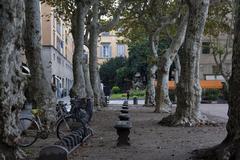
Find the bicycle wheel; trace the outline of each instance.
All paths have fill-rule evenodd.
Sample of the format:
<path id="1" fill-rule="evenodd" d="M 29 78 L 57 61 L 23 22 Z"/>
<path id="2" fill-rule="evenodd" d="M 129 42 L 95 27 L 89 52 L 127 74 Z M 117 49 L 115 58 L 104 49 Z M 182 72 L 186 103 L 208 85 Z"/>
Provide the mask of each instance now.
<path id="1" fill-rule="evenodd" d="M 65 136 L 71 134 L 71 133 L 75 128 L 84 127 L 83 123 L 81 122 L 77 122 L 75 118 L 72 118 L 74 117 L 70 115 L 66 117 L 64 117 L 60 120 L 59 121 L 57 125 L 57 130 L 56 128 L 57 133 L 57 137 L 60 139 L 61 139 Z"/>
<path id="2" fill-rule="evenodd" d="M 38 137 L 38 132 L 39 134 L 40 130 L 38 123 L 33 119 L 27 118 L 20 118 L 19 127 L 19 128 L 21 131 L 21 137 L 18 143 L 19 146 L 23 147 L 27 147 L 31 145 L 36 141 Z"/>
<path id="3" fill-rule="evenodd" d="M 56 128 L 57 133 L 57 137 L 60 139 L 61 139 L 65 136 L 71 133 L 73 124 L 76 121 L 72 118 L 71 114 L 70 116 L 62 117 L 59 121 L 57 125 L 57 130 Z"/>

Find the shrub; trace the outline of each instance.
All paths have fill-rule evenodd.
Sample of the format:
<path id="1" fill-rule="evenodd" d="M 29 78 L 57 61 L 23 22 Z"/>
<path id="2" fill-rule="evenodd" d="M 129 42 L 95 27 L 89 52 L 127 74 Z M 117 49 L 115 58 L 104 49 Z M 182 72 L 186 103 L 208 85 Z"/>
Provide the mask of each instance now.
<path id="1" fill-rule="evenodd" d="M 144 97 L 145 95 L 145 90 L 130 90 L 130 96 L 133 97 Z"/>
<path id="2" fill-rule="evenodd" d="M 121 89 L 117 86 L 113 86 L 111 92 L 114 94 L 120 93 L 121 91 Z"/>
<path id="3" fill-rule="evenodd" d="M 221 91 L 216 89 L 205 89 L 207 90 L 203 90 L 202 94 L 202 98 L 205 100 L 209 100 L 214 101 L 218 99 L 221 95 Z"/>
<path id="4" fill-rule="evenodd" d="M 127 94 L 122 94 L 122 96 L 123 98 L 127 97 Z"/>

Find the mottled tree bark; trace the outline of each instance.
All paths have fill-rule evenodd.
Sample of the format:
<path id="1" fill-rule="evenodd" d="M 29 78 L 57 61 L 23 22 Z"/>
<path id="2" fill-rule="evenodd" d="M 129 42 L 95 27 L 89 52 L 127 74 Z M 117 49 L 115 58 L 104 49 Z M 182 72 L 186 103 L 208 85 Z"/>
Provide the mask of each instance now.
<path id="1" fill-rule="evenodd" d="M 177 85 L 179 81 L 181 71 L 181 67 L 180 60 L 178 55 L 177 54 L 174 60 L 175 68 L 175 74 L 174 75 L 175 79 L 174 77 L 175 81 L 176 86 Z"/>
<path id="2" fill-rule="evenodd" d="M 101 25 L 99 21 L 99 16 L 100 18 L 99 11 L 99 4 L 100 4 L 99 0 L 95 0 L 94 3 L 92 11 L 92 20 L 90 24 L 90 36 L 89 40 L 90 62 L 89 61 L 90 75 L 91 83 L 93 88 L 94 94 L 94 102 L 96 107 L 98 108 L 104 106 L 106 106 L 104 93 L 101 89 L 101 82 L 99 74 L 98 66 L 97 61 L 97 44 L 99 35 L 101 32 L 105 32 L 109 31 L 118 23 L 120 16 L 121 13 L 125 5 L 125 1 L 120 1 L 119 7 L 118 7 L 113 16 L 113 17 L 114 18 L 104 25 Z"/>
<path id="3" fill-rule="evenodd" d="M 19 112 L 24 102 L 25 98 L 23 93 L 24 83 L 24 78 L 21 72 L 21 56 L 23 53 L 23 35 L 24 29 L 23 25 L 25 16 L 25 8 L 23 0 L 1 0 L 0 3 L 0 68 L 1 66 L 0 73 L 0 160 L 14 160 L 23 158 L 19 151 L 16 145 L 20 135 L 20 131 L 17 126 L 18 121 L 19 117 Z"/>
<path id="4" fill-rule="evenodd" d="M 86 63 L 86 65 L 84 62 L 83 66 L 83 70 L 85 78 L 86 91 L 87 97 L 88 98 L 94 98 L 94 95 L 92 87 L 90 80 L 89 68 L 89 64 Z"/>
<path id="5" fill-rule="evenodd" d="M 148 81 L 147 90 L 148 94 L 146 94 L 148 101 L 149 104 L 148 105 L 154 104 L 155 106 L 156 107 L 156 102 L 155 100 L 156 96 L 155 81 L 156 77 L 155 75 L 158 68 L 157 63 L 158 55 L 158 51 L 159 35 L 158 35 L 161 28 L 160 28 L 154 32 L 150 34 L 149 35 L 149 41 L 153 59 L 154 59 L 149 70 L 148 71 L 149 80 Z M 147 26 L 146 28 L 148 29 Z M 156 112 L 156 108 L 155 109 Z"/>
<path id="6" fill-rule="evenodd" d="M 240 0 L 236 0 L 234 4 L 236 8 L 235 17 L 235 23 L 234 38 L 233 47 L 232 68 L 232 73 L 231 77 L 229 81 L 229 109 L 228 113 L 229 119 L 227 125 L 227 132 L 228 132 L 227 136 L 223 142 L 219 145 L 207 150 L 202 150 L 197 152 L 198 154 L 197 158 L 199 158 L 209 160 L 239 160 L 240 158 L 240 106 L 239 108 L 240 100 L 240 60 L 239 62 L 240 56 L 240 9 L 239 11 L 240 4 Z"/>
<path id="7" fill-rule="evenodd" d="M 170 67 L 172 63 L 172 62 L 169 58 L 167 54 L 163 54 L 165 55 L 159 57 L 157 74 L 157 78 L 156 95 L 155 99 L 156 101 L 155 112 L 170 112 L 171 110 L 172 103 L 169 97 L 168 87 L 169 75 Z"/>
<path id="8" fill-rule="evenodd" d="M 49 121 L 54 121 L 54 117 L 50 115 L 53 112 L 47 112 L 50 110 L 54 111 L 55 110 L 56 100 L 53 92 L 51 88 L 51 79 L 48 79 L 49 76 L 45 75 L 47 74 L 44 70 L 42 58 L 41 47 L 41 29 L 40 8 L 40 4 L 39 0 L 25 0 L 26 9 L 25 11 L 26 19 L 25 42 L 25 52 L 31 75 L 30 77 L 27 96 L 26 98 L 30 101 L 33 102 L 33 107 L 38 108 L 44 109 L 46 114 L 45 113 L 45 118 Z"/>
<path id="9" fill-rule="evenodd" d="M 73 85 L 70 91 L 70 97 L 74 97 L 85 98 L 87 95 L 86 90 L 85 79 L 83 69 L 83 63 L 84 43 L 84 32 L 85 28 L 84 24 L 86 15 L 89 8 L 89 6 L 84 4 L 80 2 L 77 3 L 77 8 L 72 18 L 72 33 L 74 41 L 75 46 L 74 50 L 73 59 L 73 76 L 74 78 Z"/>
<path id="10" fill-rule="evenodd" d="M 99 33 L 98 17 L 99 9 L 99 1 L 97 0 L 95 4 L 93 6 L 93 13 L 92 20 L 90 26 L 90 32 L 89 45 L 89 49 L 90 55 L 89 62 L 90 74 L 90 78 L 94 93 L 94 103 L 95 107 L 100 108 L 102 105 L 101 101 L 100 82 L 98 78 L 98 73 L 97 54 L 97 49 Z M 104 102 L 104 99 L 103 100 Z"/>
<path id="11" fill-rule="evenodd" d="M 170 68 L 177 54 L 180 47 L 181 47 L 184 40 L 187 26 L 188 18 L 188 13 L 182 18 L 181 23 L 178 28 L 176 36 L 173 39 L 169 47 L 164 54 L 160 55 L 159 57 L 157 75 L 158 75 L 157 79 L 156 96 L 156 107 L 155 112 L 170 112 L 172 108 L 172 103 L 169 97 L 169 91 L 168 85 Z"/>
<path id="12" fill-rule="evenodd" d="M 154 106 L 155 104 L 155 78 L 156 80 L 155 72 L 156 74 L 157 67 L 158 66 L 154 65 L 150 67 L 147 74 L 148 74 L 148 80 L 147 84 L 146 93 L 145 106 Z"/>
<path id="13" fill-rule="evenodd" d="M 152 104 L 156 104 L 156 90 L 154 80 L 155 82 L 155 74 L 159 66 L 158 60 L 159 56 L 158 55 L 159 35 L 160 32 L 162 28 L 166 27 L 166 26 L 175 22 L 175 20 L 176 16 L 172 16 L 164 16 L 159 18 L 158 26 L 155 26 L 155 29 L 151 28 L 146 22 L 143 22 L 146 30 L 149 32 L 149 38 L 150 46 L 152 53 L 152 57 L 157 61 L 151 62 L 153 63 L 151 69 L 147 72 L 151 72 L 147 74 L 151 75 L 150 76 L 150 78 L 147 88 L 148 95 L 147 93 L 148 98 L 147 98 L 149 102 L 150 99 Z M 159 112 L 159 108 L 158 105 L 155 105 L 155 111 L 153 112 Z"/>
<path id="14" fill-rule="evenodd" d="M 200 123 L 206 123 L 206 117 L 202 115 L 199 109 L 201 98 L 201 88 L 199 78 L 199 70 L 200 50 L 205 23 L 207 17 L 209 4 L 209 0 L 201 0 L 197 1 L 193 0 L 188 0 L 187 3 L 189 7 L 189 14 L 188 25 L 186 33 L 186 37 L 185 39 L 183 52 L 179 55 L 181 64 L 181 73 L 180 80 L 177 86 L 177 108 L 175 114 L 167 117 L 162 120 L 160 124 L 172 126 L 182 125 L 185 126 L 194 126 Z"/>

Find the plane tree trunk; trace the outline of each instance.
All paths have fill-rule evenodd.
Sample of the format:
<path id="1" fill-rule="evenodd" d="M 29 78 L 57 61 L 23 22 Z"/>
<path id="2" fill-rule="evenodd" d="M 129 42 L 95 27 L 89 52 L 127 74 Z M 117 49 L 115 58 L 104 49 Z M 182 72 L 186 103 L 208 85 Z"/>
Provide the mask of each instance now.
<path id="1" fill-rule="evenodd" d="M 157 66 L 156 65 L 152 65 L 148 70 L 148 77 L 147 84 L 146 93 L 145 106 L 154 106 L 155 104 L 155 81 L 156 77 L 155 75 L 157 68 Z"/>
<path id="2" fill-rule="evenodd" d="M 170 68 L 177 54 L 180 47 L 181 47 L 184 40 L 188 21 L 188 12 L 185 16 L 184 15 L 177 31 L 177 34 L 172 41 L 169 48 L 167 49 L 165 53 L 159 56 L 158 66 L 157 75 L 158 75 L 157 78 L 156 97 L 156 107 L 155 112 L 170 112 L 172 108 L 172 103 L 169 97 L 169 89 L 168 85 Z"/>
<path id="3" fill-rule="evenodd" d="M 159 57 L 157 75 L 157 81 L 156 92 L 156 96 L 155 100 L 156 100 L 155 112 L 170 112 L 171 110 L 172 103 L 169 97 L 168 87 L 169 75 L 170 67 L 172 63 L 170 60 L 168 55 L 166 54 L 162 55 L 164 56 Z"/>
<path id="4" fill-rule="evenodd" d="M 23 0 L 1 0 L 0 3 L 0 57 L 0 92 L 1 90 L 0 99 L 0 160 L 12 160 L 23 159 L 23 155 L 16 146 L 18 140 L 20 135 L 20 131 L 17 126 L 19 115 L 20 109 L 22 108 L 25 98 L 23 93 L 24 83 L 24 77 L 21 73 L 21 56 L 23 53 L 23 36 L 24 28 L 23 26 L 25 14 L 25 6 Z"/>
<path id="5" fill-rule="evenodd" d="M 74 80 L 73 85 L 70 91 L 70 97 L 74 97 L 85 98 L 87 95 L 86 91 L 85 78 L 83 70 L 83 65 L 84 41 L 84 32 L 85 28 L 84 24 L 86 15 L 88 11 L 89 8 L 90 7 L 85 5 L 80 2 L 78 2 L 77 5 L 77 9 L 76 9 L 74 14 L 72 17 L 72 33 L 74 41 L 75 46 L 74 50 L 73 59 L 73 74 Z"/>
<path id="6" fill-rule="evenodd" d="M 113 16 L 112 20 L 108 21 L 105 25 L 101 25 L 99 21 L 99 16 L 100 18 L 99 11 L 99 7 L 100 3 L 99 0 L 95 0 L 95 2 L 93 6 L 92 19 L 92 20 L 89 27 L 90 27 L 90 34 L 89 41 L 88 46 L 89 44 L 90 58 L 89 66 L 90 72 L 90 78 L 93 89 L 94 95 L 94 102 L 96 107 L 99 108 L 105 106 L 106 106 L 105 100 L 105 96 L 103 91 L 101 88 L 101 82 L 99 74 L 98 66 L 97 61 L 97 46 L 99 34 L 102 32 L 107 32 L 111 30 L 118 22 L 120 18 L 120 15 L 124 7 L 126 2 L 124 1 L 120 1 L 119 7 L 118 7 L 113 15 Z"/>
<path id="7" fill-rule="evenodd" d="M 227 135 L 224 141 L 220 144 L 210 149 L 197 151 L 197 158 L 199 158 L 207 160 L 239 160 L 240 158 L 240 113 L 240 106 L 239 108 L 240 100 L 240 60 L 239 62 L 240 56 L 240 10 L 238 10 L 240 9 L 236 10 L 235 23 L 234 37 L 233 46 L 232 69 L 232 73 L 231 77 L 229 81 L 229 108 L 228 113 L 229 119 L 227 125 Z M 240 7 L 240 0 L 236 0 L 234 5 L 237 9 L 238 8 Z"/>
<path id="8" fill-rule="evenodd" d="M 154 59 L 150 68 L 148 71 L 149 81 L 147 86 L 147 90 L 148 94 L 145 96 L 148 96 L 148 101 L 152 103 L 149 104 L 154 104 L 155 108 L 155 111 L 153 112 L 157 112 L 156 103 L 155 98 L 156 100 L 156 89 L 155 87 L 156 73 L 158 69 L 157 61 L 158 57 L 158 53 L 159 37 L 159 33 L 160 29 L 154 31 L 154 32 L 149 34 L 149 43 L 151 50 L 153 59 Z"/>
<path id="9" fill-rule="evenodd" d="M 179 55 L 176 55 L 175 60 L 174 58 L 175 70 L 174 78 L 175 80 L 175 84 L 177 85 L 179 81 L 181 71 L 181 67 L 180 62 Z"/>
<path id="10" fill-rule="evenodd" d="M 90 57 L 89 59 L 90 77 L 91 83 L 93 88 L 94 96 L 94 102 L 96 107 L 99 108 L 102 106 L 103 106 L 101 102 L 105 100 L 101 98 L 100 83 L 98 76 L 99 75 L 98 73 L 97 54 L 97 49 L 99 33 L 99 28 L 98 21 L 99 15 L 98 17 L 99 9 L 99 1 L 97 0 L 95 4 L 93 6 L 93 15 L 92 20 L 90 25 L 90 29 L 89 46 Z"/>
<path id="11" fill-rule="evenodd" d="M 41 49 L 41 31 L 40 8 L 40 4 L 39 0 L 25 0 L 26 9 L 25 10 L 26 19 L 25 42 L 25 52 L 27 60 L 28 65 L 30 69 L 30 75 L 31 73 L 30 79 L 28 85 L 28 92 L 26 95 L 28 100 L 32 102 L 35 108 L 39 108 L 44 109 L 46 114 L 45 115 L 46 120 L 50 121 L 54 121 L 54 117 L 52 117 L 50 113 L 53 113 L 47 111 L 56 109 L 54 107 L 56 103 L 56 99 L 55 99 L 53 91 L 51 89 L 51 79 L 48 79 L 48 77 L 44 71 Z"/>
<path id="12" fill-rule="evenodd" d="M 83 70 L 84 74 L 85 78 L 84 76 L 85 80 L 86 90 L 87 97 L 92 99 L 93 97 L 94 99 L 94 95 L 92 87 L 90 80 L 89 68 L 88 59 L 87 60 L 88 56 L 86 55 L 84 55 Z"/>
<path id="13" fill-rule="evenodd" d="M 201 88 L 199 78 L 199 68 L 200 52 L 200 48 L 202 41 L 202 35 L 204 30 L 205 22 L 207 17 L 209 4 L 209 0 L 201 0 L 197 1 L 193 0 L 188 0 L 187 2 L 189 10 L 189 14 L 188 25 L 186 33 L 186 36 L 183 48 L 183 52 L 179 55 L 181 64 L 181 73 L 180 80 L 177 86 L 177 108 L 175 113 L 165 118 L 159 123 L 163 125 L 174 126 L 182 125 L 183 126 L 194 126 L 200 124 L 204 124 L 209 121 L 207 121 L 207 117 L 202 115 L 199 109 L 201 98 Z"/>

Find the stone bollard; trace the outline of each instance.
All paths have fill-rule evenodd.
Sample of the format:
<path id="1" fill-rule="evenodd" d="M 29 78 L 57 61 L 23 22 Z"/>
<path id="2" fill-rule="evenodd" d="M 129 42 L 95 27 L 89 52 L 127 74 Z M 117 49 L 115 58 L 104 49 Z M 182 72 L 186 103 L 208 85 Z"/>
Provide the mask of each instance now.
<path id="1" fill-rule="evenodd" d="M 123 113 L 127 114 L 128 112 L 128 110 L 123 110 L 122 108 L 121 113 Z"/>
<path id="2" fill-rule="evenodd" d="M 130 109 L 126 106 L 122 106 L 122 109 L 126 110 Z"/>
<path id="3" fill-rule="evenodd" d="M 128 100 L 124 100 L 123 105 L 124 106 L 128 106 Z"/>
<path id="4" fill-rule="evenodd" d="M 129 142 L 130 138 L 129 140 L 130 129 L 132 128 L 132 124 L 128 121 L 118 121 L 114 127 L 117 131 L 118 137 L 118 141 L 117 146 L 124 146 L 128 145 L 127 146 L 131 144 Z"/>
<path id="5" fill-rule="evenodd" d="M 118 116 L 120 121 L 129 121 L 130 118 L 128 114 L 121 114 Z"/>
<path id="6" fill-rule="evenodd" d="M 138 100 L 137 97 L 134 97 L 133 100 L 133 104 L 136 105 L 138 104 Z"/>

